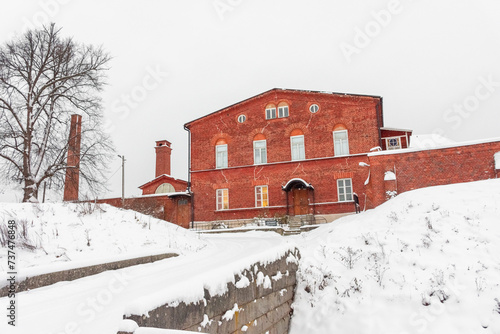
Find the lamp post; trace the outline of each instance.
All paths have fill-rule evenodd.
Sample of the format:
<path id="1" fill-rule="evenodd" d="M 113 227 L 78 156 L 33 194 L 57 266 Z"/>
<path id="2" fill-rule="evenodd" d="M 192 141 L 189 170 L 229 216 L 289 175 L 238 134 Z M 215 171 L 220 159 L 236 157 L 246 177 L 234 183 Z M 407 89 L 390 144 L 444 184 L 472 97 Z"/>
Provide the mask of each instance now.
<path id="1" fill-rule="evenodd" d="M 125 159 L 124 155 L 118 155 L 118 157 L 120 157 L 122 161 L 122 192 L 121 197 L 122 203 L 122 207 L 124 207 L 124 198 L 125 200 L 124 191 L 124 169 Z"/>

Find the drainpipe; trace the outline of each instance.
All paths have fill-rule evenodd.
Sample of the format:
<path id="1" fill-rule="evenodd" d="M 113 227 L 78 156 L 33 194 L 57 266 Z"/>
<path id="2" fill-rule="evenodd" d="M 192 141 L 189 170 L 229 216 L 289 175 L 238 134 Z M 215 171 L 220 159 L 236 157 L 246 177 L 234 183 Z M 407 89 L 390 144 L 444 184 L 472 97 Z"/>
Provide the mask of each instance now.
<path id="1" fill-rule="evenodd" d="M 191 228 L 194 228 L 194 194 L 191 190 L 191 133 L 189 128 L 188 128 L 185 123 L 184 127 L 184 131 L 185 129 L 188 133 L 188 179 L 187 190 L 191 195 L 191 199 L 190 204 L 191 202 L 190 208 Z"/>
<path id="2" fill-rule="evenodd" d="M 381 119 L 383 123 L 383 99 L 384 98 L 380 97 L 380 101 L 379 106 L 380 104 L 380 110 L 377 114 L 377 120 L 379 139 L 379 146 L 382 147 L 381 128 L 384 125 L 382 124 L 381 123 Z"/>

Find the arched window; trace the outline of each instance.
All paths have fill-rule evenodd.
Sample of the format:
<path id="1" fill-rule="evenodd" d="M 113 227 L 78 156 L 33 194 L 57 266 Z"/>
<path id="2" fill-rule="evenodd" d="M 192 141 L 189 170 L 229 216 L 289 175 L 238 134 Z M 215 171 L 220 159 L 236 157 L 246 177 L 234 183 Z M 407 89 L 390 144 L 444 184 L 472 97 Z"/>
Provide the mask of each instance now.
<path id="1" fill-rule="evenodd" d="M 253 142 L 254 156 L 254 164 L 262 164 L 267 163 L 267 144 L 265 136 L 262 134 L 257 134 L 254 138 Z"/>
<path id="2" fill-rule="evenodd" d="M 155 192 L 156 194 L 167 193 L 171 193 L 175 192 L 175 190 L 173 186 L 169 183 L 164 183 L 160 185 L 159 185 L 156 190 Z"/>
<path id="3" fill-rule="evenodd" d="M 223 168 L 227 168 L 228 166 L 228 150 L 227 141 L 224 139 L 219 139 L 216 143 L 215 149 L 216 155 L 216 168 L 218 169 Z"/>
<path id="4" fill-rule="evenodd" d="M 303 160 L 305 159 L 305 155 L 304 136 L 303 131 L 299 129 L 296 129 L 291 132 L 290 140 L 291 148 L 291 160 L 294 161 L 299 160 Z"/>
<path id="5" fill-rule="evenodd" d="M 266 107 L 265 111 L 266 113 L 266 119 L 275 119 L 276 117 L 276 106 L 273 104 L 268 104 Z"/>
<path id="6" fill-rule="evenodd" d="M 278 118 L 282 118 L 290 116 L 289 115 L 289 107 L 287 103 L 285 102 L 280 102 L 278 105 Z"/>
<path id="7" fill-rule="evenodd" d="M 334 149 L 334 155 L 337 156 L 349 155 L 349 151 L 348 132 L 346 128 L 343 124 L 339 124 L 334 127 L 333 133 Z"/>

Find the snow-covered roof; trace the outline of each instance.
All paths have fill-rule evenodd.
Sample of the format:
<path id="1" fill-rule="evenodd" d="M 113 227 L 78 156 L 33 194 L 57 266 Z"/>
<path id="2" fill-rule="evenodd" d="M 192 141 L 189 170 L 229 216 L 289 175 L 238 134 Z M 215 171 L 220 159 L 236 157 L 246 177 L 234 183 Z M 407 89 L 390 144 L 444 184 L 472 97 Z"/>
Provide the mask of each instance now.
<path id="1" fill-rule="evenodd" d="M 480 144 L 496 142 L 500 142 L 500 137 L 496 137 L 498 138 L 484 139 L 471 141 L 459 142 L 453 142 L 446 144 L 441 144 L 434 142 L 437 146 L 430 147 L 430 145 L 426 147 L 413 147 L 413 145 L 409 148 L 402 149 L 381 151 L 368 153 L 368 156 L 393 155 L 391 154 L 402 154 L 422 151 L 442 149 L 459 147 L 466 146 L 476 145 Z"/>
<path id="2" fill-rule="evenodd" d="M 141 189 L 147 185 L 148 185 L 156 181 L 161 178 L 167 178 L 171 180 L 186 182 L 188 182 L 184 180 L 178 179 L 177 179 L 171 176 L 171 175 L 165 174 L 163 174 L 158 176 L 152 180 L 138 187 L 138 188 L 142 188 Z"/>
<path id="3" fill-rule="evenodd" d="M 290 180 L 289 180 L 286 185 L 281 188 L 286 191 L 290 190 L 288 188 L 294 183 L 301 183 L 305 186 L 311 189 L 315 189 L 314 188 L 311 184 L 300 178 L 294 178 Z"/>
<path id="4" fill-rule="evenodd" d="M 409 132 L 413 132 L 413 130 L 407 129 L 398 128 L 384 127 L 379 128 L 382 130 L 393 131 Z"/>
<path id="5" fill-rule="evenodd" d="M 425 148 L 438 147 L 444 145 L 449 145 L 457 143 L 449 138 L 436 134 L 421 134 L 419 135 L 415 135 L 411 136 L 410 147 L 415 148 Z"/>

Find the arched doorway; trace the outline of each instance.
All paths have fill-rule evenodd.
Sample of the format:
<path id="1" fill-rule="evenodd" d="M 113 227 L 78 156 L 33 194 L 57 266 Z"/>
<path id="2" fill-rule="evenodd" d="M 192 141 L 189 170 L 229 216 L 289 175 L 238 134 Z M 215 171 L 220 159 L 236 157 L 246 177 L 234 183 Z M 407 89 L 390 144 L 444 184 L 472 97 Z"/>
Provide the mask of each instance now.
<path id="1" fill-rule="evenodd" d="M 311 214 L 310 210 L 311 202 L 314 202 L 314 187 L 302 179 L 298 178 L 294 178 L 289 181 L 281 188 L 286 192 L 287 200 L 287 215 L 292 215 L 297 216 Z"/>

